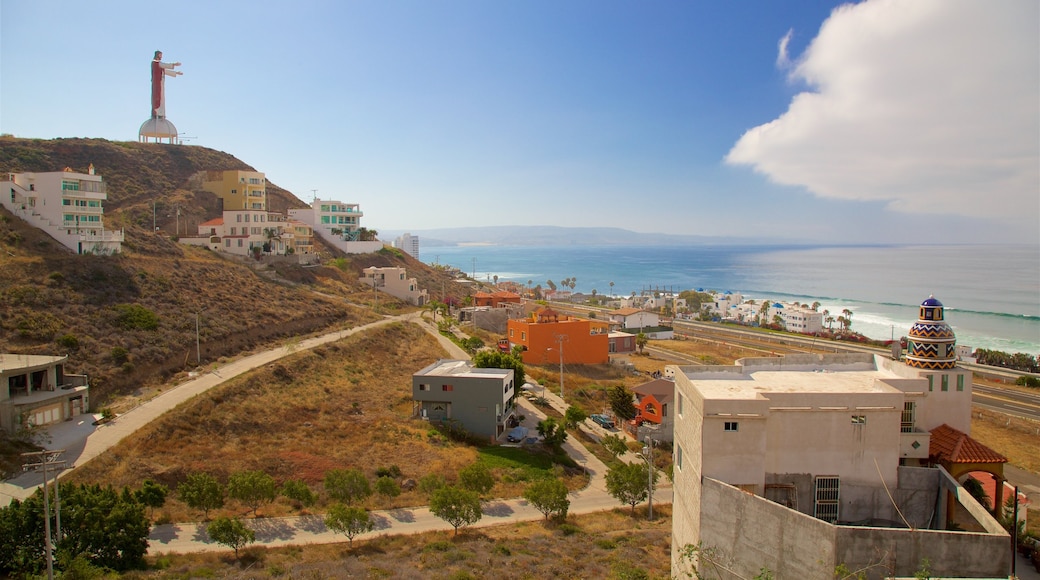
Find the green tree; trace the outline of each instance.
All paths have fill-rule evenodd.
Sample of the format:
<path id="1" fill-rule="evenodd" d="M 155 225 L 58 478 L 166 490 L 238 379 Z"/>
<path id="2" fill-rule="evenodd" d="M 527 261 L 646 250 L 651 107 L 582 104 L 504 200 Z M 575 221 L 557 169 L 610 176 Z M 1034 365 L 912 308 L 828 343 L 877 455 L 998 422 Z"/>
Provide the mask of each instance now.
<path id="1" fill-rule="evenodd" d="M 636 337 L 636 345 L 640 352 L 643 353 L 649 341 L 648 337 L 644 332 L 640 331 Z"/>
<path id="2" fill-rule="evenodd" d="M 261 504 L 272 502 L 276 497 L 276 488 L 274 480 L 271 476 L 261 471 L 245 471 L 232 474 L 229 478 L 228 485 L 228 495 L 251 508 L 255 518 Z"/>
<path id="3" fill-rule="evenodd" d="M 364 500 L 371 495 L 372 491 L 369 481 L 359 469 L 335 469 L 326 473 L 323 486 L 331 499 L 351 505 L 355 502 Z"/>
<path id="4" fill-rule="evenodd" d="M 583 421 L 588 418 L 588 414 L 582 409 L 571 404 L 565 411 L 564 422 L 565 427 L 569 429 L 577 427 Z"/>
<path id="5" fill-rule="evenodd" d="M 378 493 L 389 501 L 399 496 L 402 493 L 401 486 L 394 478 L 387 476 L 381 476 L 376 480 L 375 487 L 376 492 Z"/>
<path id="6" fill-rule="evenodd" d="M 622 455 L 628 451 L 628 446 L 624 439 L 620 436 L 611 434 L 603 438 L 601 442 L 604 448 L 616 458 Z"/>
<path id="7" fill-rule="evenodd" d="M 623 463 L 617 463 L 608 469 L 606 480 L 607 491 L 621 503 L 630 505 L 633 513 L 636 504 L 646 500 L 649 495 L 647 465 L 636 463 L 631 464 Z M 652 475 L 656 483 L 656 472 Z"/>
<path id="8" fill-rule="evenodd" d="M 455 534 L 457 536 L 459 527 L 476 523 L 482 516 L 480 498 L 476 493 L 453 486 L 448 486 L 435 491 L 430 500 L 429 506 L 432 514 L 453 526 Z"/>
<path id="9" fill-rule="evenodd" d="M 237 518 L 233 518 L 223 516 L 215 518 L 207 527 L 206 530 L 209 537 L 218 543 L 233 549 L 237 560 L 239 553 L 239 549 L 255 541 L 255 535 L 254 531 L 245 526 L 243 522 Z"/>
<path id="10" fill-rule="evenodd" d="M 280 493 L 285 497 L 298 502 L 304 506 L 311 506 L 316 502 L 317 496 L 306 483 L 300 480 L 287 480 L 282 487 Z"/>
<path id="11" fill-rule="evenodd" d="M 539 479 L 525 489 L 522 496 L 544 515 L 545 519 L 554 518 L 565 519 L 570 505 L 567 488 L 563 481 L 554 477 Z"/>
<path id="12" fill-rule="evenodd" d="M 74 556 L 84 554 L 93 565 L 121 571 L 144 566 L 144 557 L 147 551 L 150 526 L 142 506 L 127 487 L 118 493 L 112 486 L 62 484 L 61 489 L 61 510 L 63 537 L 56 545 L 56 551 Z M 42 518 L 40 518 L 39 535 L 43 534 Z"/>
<path id="13" fill-rule="evenodd" d="M 116 324 L 126 330 L 157 330 L 159 323 L 159 319 L 157 315 L 147 308 L 138 304 L 119 304 L 114 307 L 116 314 Z"/>
<path id="14" fill-rule="evenodd" d="M 164 505 L 169 492 L 167 487 L 150 479 L 146 479 L 139 490 L 134 493 L 135 497 L 139 503 L 149 508 L 149 517 L 151 518 L 156 508 L 160 508 Z"/>
<path id="15" fill-rule="evenodd" d="M 619 384 L 610 388 L 607 393 L 610 406 L 615 416 L 620 420 L 630 420 L 635 418 L 638 412 L 633 402 L 633 393 L 623 384 Z"/>
<path id="16" fill-rule="evenodd" d="M 332 531 L 346 536 L 351 547 L 353 538 L 363 533 L 369 532 L 375 527 L 368 511 L 359 507 L 348 506 L 338 503 L 331 505 L 325 518 L 325 525 Z"/>
<path id="17" fill-rule="evenodd" d="M 486 463 L 478 461 L 459 471 L 459 483 L 462 488 L 476 493 L 481 496 L 486 495 L 493 487 L 495 483 L 494 477 L 491 472 Z"/>
<path id="18" fill-rule="evenodd" d="M 478 368 L 489 368 L 512 369 L 514 372 L 514 385 L 523 385 L 526 379 L 523 362 L 521 357 L 514 354 L 508 354 L 495 351 L 482 351 L 474 354 L 472 358 L 474 366 Z"/>
<path id="19" fill-rule="evenodd" d="M 188 475 L 185 481 L 178 486 L 177 490 L 178 498 L 190 507 L 204 512 L 204 518 L 208 520 L 208 511 L 224 506 L 224 487 L 213 477 L 203 472 L 197 472 Z"/>
<path id="20" fill-rule="evenodd" d="M 553 449 L 558 451 L 568 436 L 567 432 L 554 418 L 550 417 L 537 423 L 537 431 L 542 438 L 545 444 Z"/>
<path id="21" fill-rule="evenodd" d="M 418 484 L 420 490 L 428 495 L 432 495 L 436 491 L 446 486 L 446 483 L 442 475 L 431 473 L 420 478 Z"/>

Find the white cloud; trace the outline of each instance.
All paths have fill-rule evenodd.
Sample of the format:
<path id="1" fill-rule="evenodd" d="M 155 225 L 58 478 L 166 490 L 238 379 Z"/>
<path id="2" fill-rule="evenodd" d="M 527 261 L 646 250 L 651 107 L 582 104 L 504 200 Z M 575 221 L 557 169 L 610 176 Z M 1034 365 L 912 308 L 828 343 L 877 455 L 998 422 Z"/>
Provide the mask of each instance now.
<path id="1" fill-rule="evenodd" d="M 776 65 L 778 68 L 785 69 L 790 66 L 790 61 L 788 51 L 788 46 L 793 34 L 793 29 L 789 29 L 786 34 L 782 37 L 778 43 L 778 53 L 776 61 Z"/>
<path id="2" fill-rule="evenodd" d="M 978 2 L 974 0 L 869 0 L 859 4 L 841 6 L 834 11 L 789 74 L 792 81 L 805 83 L 811 90 L 795 96 L 786 112 L 775 120 L 747 131 L 726 156 L 727 163 L 748 165 L 777 183 L 803 186 L 818 196 L 835 199 L 885 202 L 890 210 L 919 214 L 948 213 L 1036 225 L 1040 216 L 1040 39 L 1036 23 L 1040 20 L 1040 4 L 1033 0 Z M 787 34 L 779 43 L 778 66 L 786 55 Z"/>

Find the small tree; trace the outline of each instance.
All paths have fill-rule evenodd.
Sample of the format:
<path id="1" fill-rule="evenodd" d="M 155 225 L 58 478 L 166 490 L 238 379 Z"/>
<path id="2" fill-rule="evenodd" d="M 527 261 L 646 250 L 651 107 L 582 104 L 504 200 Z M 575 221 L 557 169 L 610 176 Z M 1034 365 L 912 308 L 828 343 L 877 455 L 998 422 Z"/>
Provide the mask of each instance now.
<path id="1" fill-rule="evenodd" d="M 179 499 L 192 508 L 202 510 L 204 514 L 204 518 L 208 520 L 208 511 L 224 506 L 224 490 L 220 483 L 213 477 L 205 473 L 197 472 L 188 475 L 185 481 L 178 486 L 177 491 Z"/>
<path id="2" fill-rule="evenodd" d="M 346 536 L 351 547 L 353 539 L 357 535 L 368 532 L 375 527 L 368 511 L 359 507 L 346 506 L 337 502 L 330 507 L 324 521 L 328 529 Z"/>
<path id="3" fill-rule="evenodd" d="M 452 486 L 448 486 L 435 491 L 431 498 L 429 506 L 432 514 L 452 525 L 456 536 L 460 526 L 469 525 L 478 522 L 482 516 L 479 496 L 474 492 Z"/>
<path id="4" fill-rule="evenodd" d="M 280 493 L 285 497 L 298 502 L 304 506 L 311 506 L 316 502 L 317 496 L 306 483 L 300 480 L 287 480 L 282 487 Z"/>
<path id="5" fill-rule="evenodd" d="M 636 417 L 638 411 L 633 402 L 633 393 L 623 384 L 619 384 L 612 387 L 608 390 L 608 397 L 612 411 L 619 420 L 630 420 Z"/>
<path id="6" fill-rule="evenodd" d="M 245 471 L 232 474 L 229 478 L 228 485 L 228 492 L 229 496 L 240 501 L 252 509 L 254 517 L 256 517 L 259 506 L 273 501 L 276 496 L 275 480 L 269 475 L 261 471 Z"/>
<path id="7" fill-rule="evenodd" d="M 553 449 L 558 451 L 566 439 L 568 435 L 565 429 L 553 418 L 550 417 L 537 423 L 537 430 L 539 434 L 543 439 L 544 443 Z"/>
<path id="8" fill-rule="evenodd" d="M 149 518 L 152 518 L 155 509 L 160 508 L 164 505 L 169 492 L 167 487 L 147 478 L 143 483 L 141 488 L 134 495 L 138 502 L 149 508 Z"/>
<path id="9" fill-rule="evenodd" d="M 442 475 L 431 473 L 421 477 L 418 483 L 419 488 L 422 492 L 431 495 L 436 491 L 446 486 L 446 483 Z"/>
<path id="10" fill-rule="evenodd" d="M 371 495 L 372 491 L 369 481 L 359 469 L 336 469 L 325 473 L 324 486 L 330 498 L 350 505 L 357 501 L 363 500 Z"/>
<path id="11" fill-rule="evenodd" d="M 604 448 L 616 458 L 622 455 L 628 451 L 628 446 L 624 439 L 620 436 L 611 434 L 604 437 L 601 442 Z"/>
<path id="12" fill-rule="evenodd" d="M 575 428 L 589 416 L 584 410 L 573 405 L 571 405 L 566 410 L 564 418 L 564 424 L 567 429 Z"/>
<path id="13" fill-rule="evenodd" d="M 569 508 L 568 490 L 562 480 L 554 477 L 540 479 L 527 487 L 522 496 L 544 515 L 545 519 L 554 518 L 565 519 Z"/>
<path id="14" fill-rule="evenodd" d="M 640 331 L 637 335 L 635 341 L 640 353 L 642 354 L 649 341 L 649 339 L 644 332 Z"/>
<path id="15" fill-rule="evenodd" d="M 459 475 L 459 483 L 462 488 L 476 493 L 480 496 L 486 495 L 493 487 L 495 483 L 494 477 L 485 463 L 481 461 L 478 461 L 460 470 Z"/>
<path id="16" fill-rule="evenodd" d="M 378 493 L 389 501 L 401 494 L 401 486 L 394 478 L 387 476 L 381 476 L 376 480 L 375 487 L 376 492 Z"/>
<path id="17" fill-rule="evenodd" d="M 255 535 L 254 531 L 245 526 L 238 518 L 230 518 L 225 516 L 221 516 L 213 520 L 207 527 L 207 534 L 215 541 L 230 548 L 234 549 L 236 559 L 238 559 L 238 550 L 243 547 L 255 541 Z"/>
<path id="18" fill-rule="evenodd" d="M 643 464 L 636 464 L 618 463 L 608 469 L 606 480 L 607 491 L 621 503 L 630 505 L 633 513 L 636 504 L 646 500 L 649 495 L 647 466 Z M 656 472 L 653 478 L 656 482 Z"/>

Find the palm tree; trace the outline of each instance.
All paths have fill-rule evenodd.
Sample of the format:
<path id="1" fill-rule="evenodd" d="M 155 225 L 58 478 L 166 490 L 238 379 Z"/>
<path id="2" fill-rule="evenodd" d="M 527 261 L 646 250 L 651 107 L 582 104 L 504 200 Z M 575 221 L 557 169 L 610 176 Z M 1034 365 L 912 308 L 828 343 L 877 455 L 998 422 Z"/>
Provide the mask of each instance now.
<path id="1" fill-rule="evenodd" d="M 845 325 L 844 327 L 847 331 L 851 326 L 851 321 L 853 314 L 852 310 L 845 308 L 847 309 L 843 309 L 842 313 L 845 319 Z"/>
<path id="2" fill-rule="evenodd" d="M 615 285 L 616 284 L 612 281 L 609 282 L 611 297 L 613 297 L 613 288 Z"/>
<path id="3" fill-rule="evenodd" d="M 818 311 L 821 305 L 820 301 L 816 301 L 812 303 L 811 309 L 814 311 Z"/>

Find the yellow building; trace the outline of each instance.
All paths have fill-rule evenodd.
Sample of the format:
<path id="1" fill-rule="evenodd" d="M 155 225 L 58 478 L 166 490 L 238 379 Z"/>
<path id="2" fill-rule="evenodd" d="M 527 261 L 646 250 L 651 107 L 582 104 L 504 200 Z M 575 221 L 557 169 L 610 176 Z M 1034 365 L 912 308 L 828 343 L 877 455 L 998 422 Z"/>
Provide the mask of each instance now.
<path id="1" fill-rule="evenodd" d="M 264 173 L 251 171 L 229 170 L 225 171 L 207 171 L 204 179 L 203 188 L 221 198 L 223 205 L 222 210 L 257 210 L 266 211 L 266 179 Z"/>

